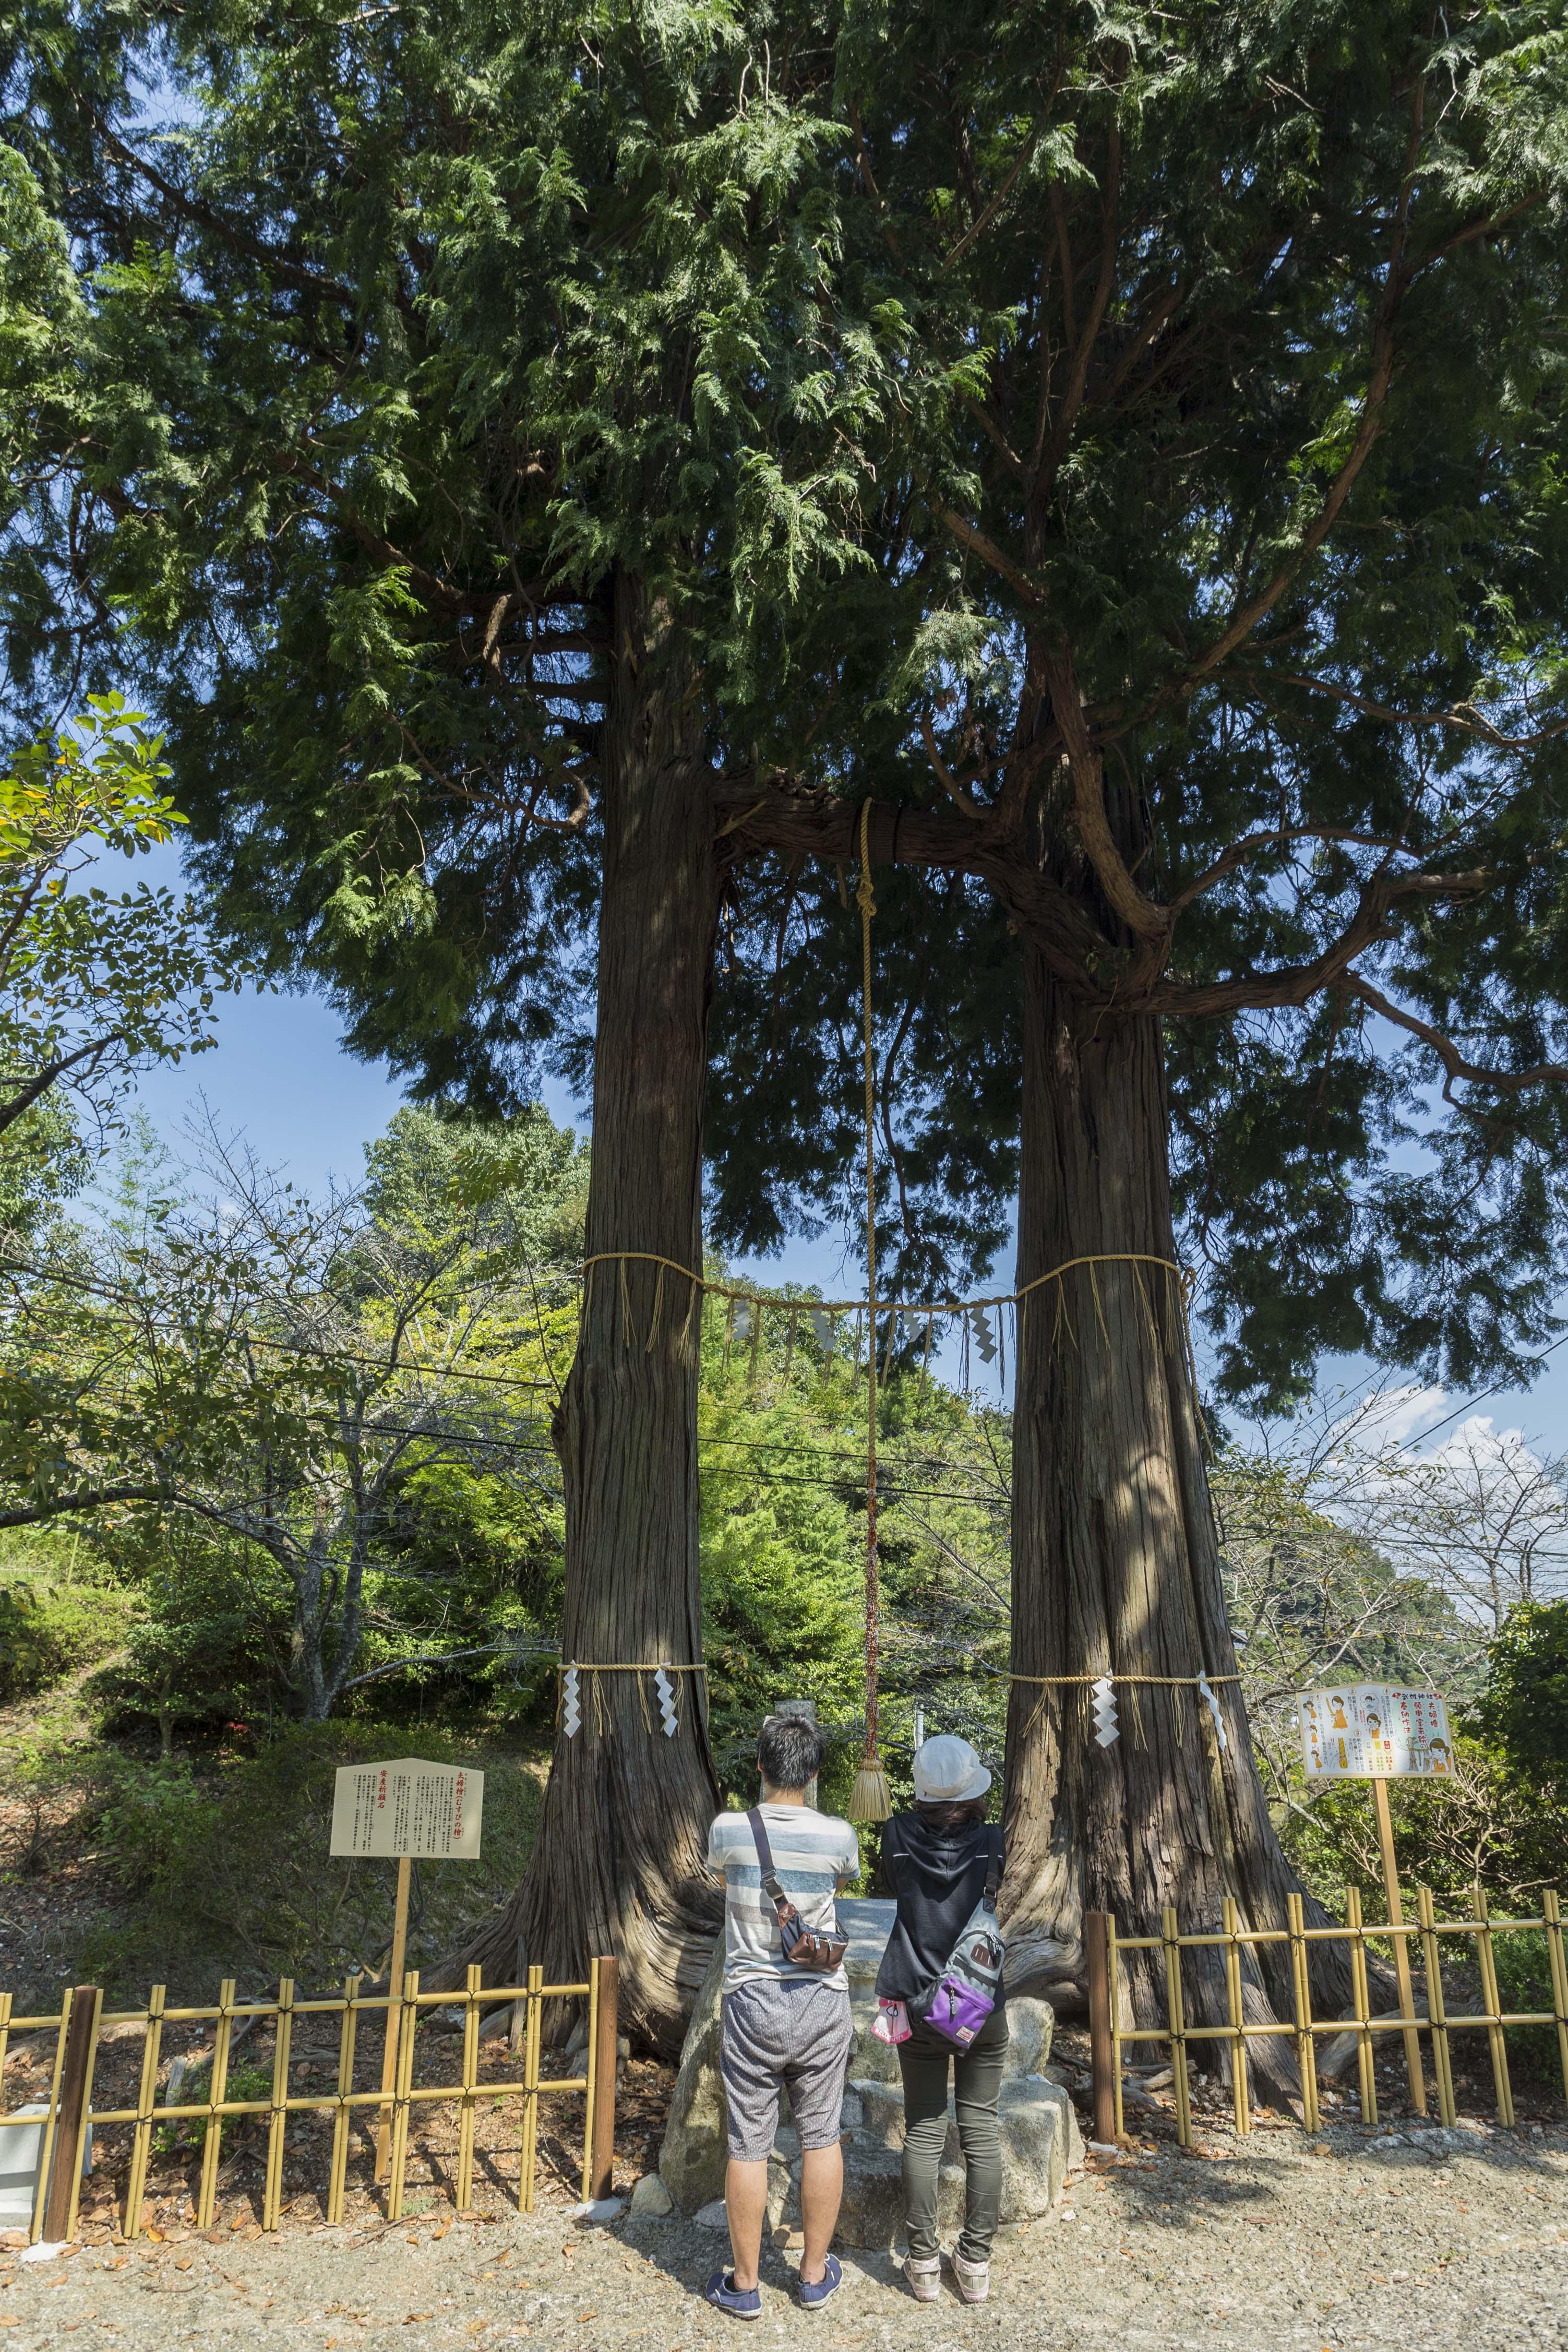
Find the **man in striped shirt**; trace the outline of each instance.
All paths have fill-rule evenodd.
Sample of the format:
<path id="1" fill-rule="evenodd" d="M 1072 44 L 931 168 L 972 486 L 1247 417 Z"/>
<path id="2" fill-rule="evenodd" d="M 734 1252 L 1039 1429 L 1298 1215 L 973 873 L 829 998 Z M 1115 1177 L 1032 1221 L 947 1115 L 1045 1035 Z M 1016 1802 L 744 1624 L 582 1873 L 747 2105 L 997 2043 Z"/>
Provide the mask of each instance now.
<path id="1" fill-rule="evenodd" d="M 825 2303 L 841 2281 L 841 2268 L 829 2249 L 842 2195 L 840 2111 L 852 2034 L 846 1973 L 801 1969 L 786 1958 L 776 1910 L 762 1884 L 764 1874 L 751 1821 L 745 1812 L 727 1812 L 711 1824 L 707 1862 L 726 1885 L 726 1958 L 722 2004 L 721 2063 L 727 2109 L 727 2204 L 734 2264 L 708 2282 L 707 2299 L 739 2318 L 761 2316 L 758 2267 L 768 2189 L 768 2160 L 777 2135 L 780 2087 L 787 2086 L 802 2155 L 801 2203 L 804 2242 L 799 2283 L 800 2301 L 810 2309 Z M 833 1930 L 836 1889 L 859 1873 L 858 1840 L 850 1824 L 808 1807 L 804 1794 L 821 1767 L 821 1739 L 814 1724 L 794 1717 L 770 1716 L 759 1734 L 760 1811 L 777 1877 L 807 1928 Z"/>

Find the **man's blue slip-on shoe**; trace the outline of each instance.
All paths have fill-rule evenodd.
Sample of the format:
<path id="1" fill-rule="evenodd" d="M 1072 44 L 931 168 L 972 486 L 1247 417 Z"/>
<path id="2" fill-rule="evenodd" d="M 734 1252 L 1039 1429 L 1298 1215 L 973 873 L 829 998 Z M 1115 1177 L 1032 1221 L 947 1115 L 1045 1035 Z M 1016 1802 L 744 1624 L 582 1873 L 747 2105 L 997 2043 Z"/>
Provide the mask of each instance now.
<path id="1" fill-rule="evenodd" d="M 762 2305 L 759 2287 L 740 2291 L 735 2284 L 733 2273 L 720 2269 L 712 2275 L 706 2287 L 706 2299 L 716 2307 L 737 2318 L 748 2320 L 760 2318 Z"/>
<path id="2" fill-rule="evenodd" d="M 808 2309 L 819 2308 L 828 2301 L 842 2283 L 841 2263 L 830 2252 L 825 2258 L 824 2275 L 821 2281 L 811 2284 L 800 2278 L 798 2290 L 800 2305 Z"/>

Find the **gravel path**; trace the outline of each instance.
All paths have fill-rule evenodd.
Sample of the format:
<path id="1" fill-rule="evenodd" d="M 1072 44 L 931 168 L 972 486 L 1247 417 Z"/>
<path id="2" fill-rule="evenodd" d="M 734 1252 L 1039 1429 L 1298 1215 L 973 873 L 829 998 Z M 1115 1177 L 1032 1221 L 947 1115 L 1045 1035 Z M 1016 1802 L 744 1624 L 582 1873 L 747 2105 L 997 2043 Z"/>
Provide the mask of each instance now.
<path id="1" fill-rule="evenodd" d="M 831 2307 L 810 2322 L 789 2299 L 794 2257 L 768 2251 L 762 2320 L 744 2340 L 792 2346 L 804 2331 L 825 2347 L 1255 2347 L 1263 2352 L 1314 2352 L 1354 2345 L 1552 2352 L 1568 2345 L 1568 2129 L 1465 2127 L 1398 2136 L 1343 2127 L 1309 2145 L 1293 2129 L 1260 2130 L 1243 2143 L 1218 2132 L 1192 2158 L 1159 2147 L 1092 2163 L 1057 2214 L 999 2238 L 988 2306 L 915 2306 L 883 2256 L 845 2255 L 846 2285 Z M 64 2344 L 121 2352 L 168 2352 L 181 2344 L 443 2352 L 522 2341 L 586 2352 L 689 2352 L 746 2334 L 700 2302 L 700 2285 L 725 2251 L 722 2238 L 689 2224 L 622 2219 L 609 2228 L 577 2225 L 559 2212 L 480 2223 L 451 2220 L 209 2240 L 177 2234 L 160 2246 L 94 2246 L 37 2266 L 0 2255 L 0 2341 L 9 2352 Z"/>

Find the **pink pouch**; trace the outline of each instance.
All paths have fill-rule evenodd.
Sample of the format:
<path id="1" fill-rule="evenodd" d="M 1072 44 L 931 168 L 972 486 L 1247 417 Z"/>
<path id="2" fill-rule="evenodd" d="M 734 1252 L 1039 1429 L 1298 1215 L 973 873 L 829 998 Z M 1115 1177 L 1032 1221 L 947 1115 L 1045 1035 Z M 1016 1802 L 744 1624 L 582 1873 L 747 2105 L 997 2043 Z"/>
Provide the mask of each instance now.
<path id="1" fill-rule="evenodd" d="M 873 2036 L 890 2045 L 896 2045 L 911 2037 L 911 2029 L 905 2003 L 900 2000 L 879 2000 L 878 2013 L 873 2027 Z"/>

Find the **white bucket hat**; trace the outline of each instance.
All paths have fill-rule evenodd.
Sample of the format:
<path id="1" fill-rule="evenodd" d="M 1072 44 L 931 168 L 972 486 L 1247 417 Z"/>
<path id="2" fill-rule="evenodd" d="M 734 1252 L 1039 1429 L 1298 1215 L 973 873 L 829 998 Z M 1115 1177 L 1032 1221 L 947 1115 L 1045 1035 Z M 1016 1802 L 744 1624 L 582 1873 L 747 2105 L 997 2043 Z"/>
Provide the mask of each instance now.
<path id="1" fill-rule="evenodd" d="M 916 1750 L 912 1766 L 916 1801 L 938 1803 L 963 1802 L 977 1798 L 989 1789 L 992 1777 L 969 1742 L 956 1737 L 942 1736 L 927 1740 Z"/>

